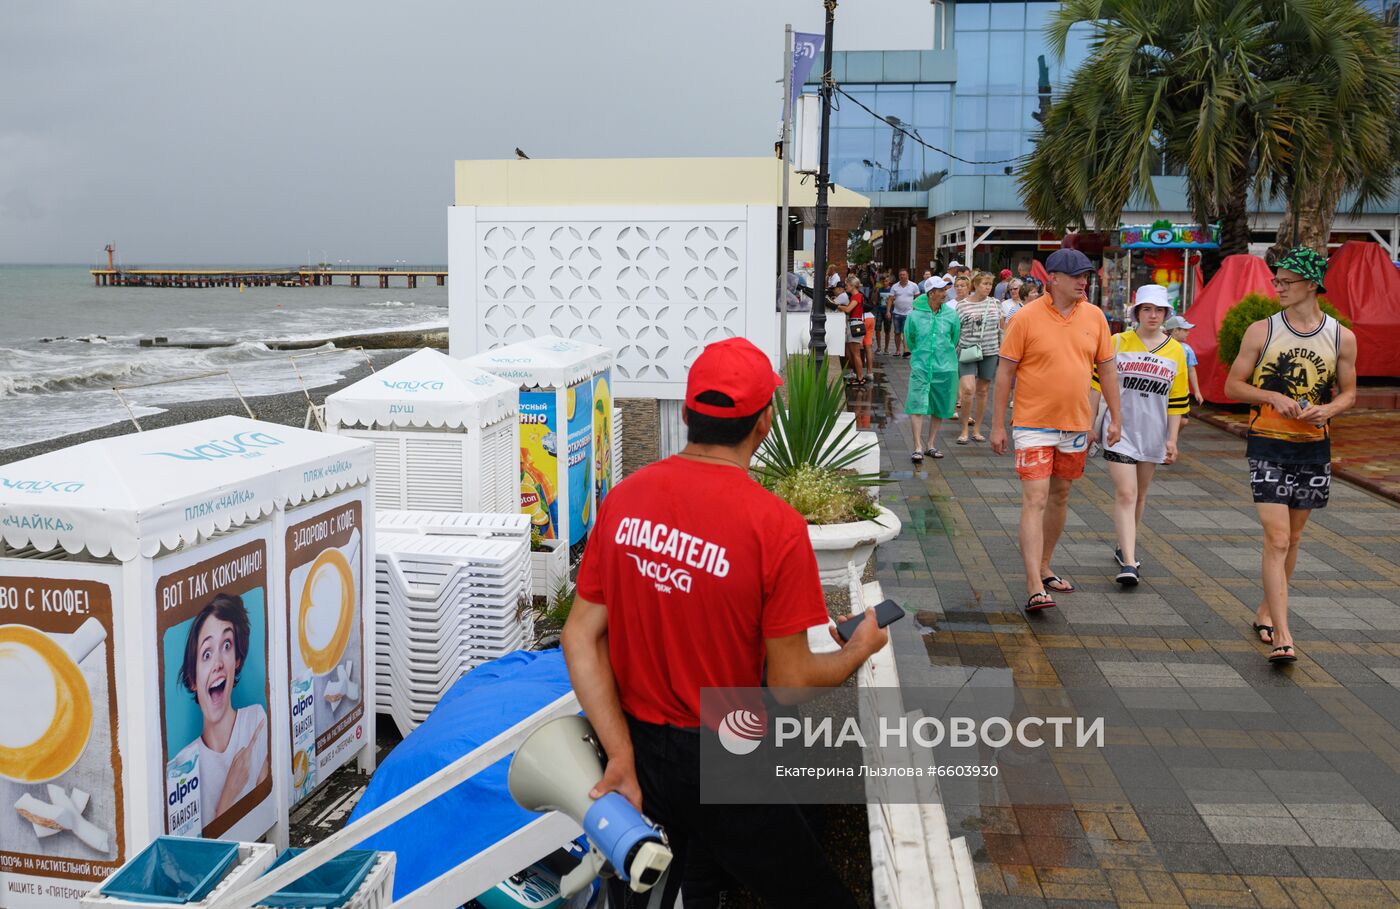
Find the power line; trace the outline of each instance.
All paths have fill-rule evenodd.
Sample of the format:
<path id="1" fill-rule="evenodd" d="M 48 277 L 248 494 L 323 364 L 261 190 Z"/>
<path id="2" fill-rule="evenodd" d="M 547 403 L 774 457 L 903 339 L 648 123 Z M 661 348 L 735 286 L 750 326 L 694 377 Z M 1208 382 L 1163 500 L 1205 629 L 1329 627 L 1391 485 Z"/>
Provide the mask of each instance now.
<path id="1" fill-rule="evenodd" d="M 1021 161 L 1025 156 L 1020 156 L 1004 159 L 980 161 L 963 158 L 945 149 L 940 148 L 924 140 L 919 136 L 895 122 L 877 113 L 855 97 L 847 92 L 833 80 L 832 85 L 834 91 L 849 99 L 872 116 L 926 148 L 947 156 L 953 160 L 972 165 L 987 165 L 1016 163 Z"/>

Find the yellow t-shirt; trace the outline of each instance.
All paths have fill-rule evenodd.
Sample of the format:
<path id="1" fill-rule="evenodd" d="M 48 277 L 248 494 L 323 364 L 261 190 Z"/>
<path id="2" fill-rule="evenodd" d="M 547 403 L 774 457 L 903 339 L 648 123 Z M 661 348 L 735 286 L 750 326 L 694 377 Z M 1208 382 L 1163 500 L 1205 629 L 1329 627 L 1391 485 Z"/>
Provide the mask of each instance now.
<path id="1" fill-rule="evenodd" d="M 1115 361 L 1119 377 L 1121 420 L 1121 438 L 1109 450 L 1139 461 L 1163 463 L 1168 432 L 1168 415 L 1185 414 L 1189 408 L 1189 382 L 1186 353 L 1181 344 L 1169 337 L 1149 350 L 1136 332 L 1130 329 L 1113 337 L 1116 350 Z M 1100 390 L 1096 368 L 1092 388 Z"/>

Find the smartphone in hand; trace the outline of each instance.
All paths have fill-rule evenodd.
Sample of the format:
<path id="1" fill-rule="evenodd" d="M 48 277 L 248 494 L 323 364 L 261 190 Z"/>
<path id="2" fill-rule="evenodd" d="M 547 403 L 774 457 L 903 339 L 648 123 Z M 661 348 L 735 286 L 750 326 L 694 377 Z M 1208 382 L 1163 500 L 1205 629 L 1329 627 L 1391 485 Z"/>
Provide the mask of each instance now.
<path id="1" fill-rule="evenodd" d="M 886 627 L 904 616 L 906 611 L 897 603 L 890 599 L 886 599 L 873 608 L 876 620 L 881 628 Z M 836 625 L 837 631 L 843 641 L 849 641 L 857 626 L 864 619 L 865 613 L 860 613 Z"/>

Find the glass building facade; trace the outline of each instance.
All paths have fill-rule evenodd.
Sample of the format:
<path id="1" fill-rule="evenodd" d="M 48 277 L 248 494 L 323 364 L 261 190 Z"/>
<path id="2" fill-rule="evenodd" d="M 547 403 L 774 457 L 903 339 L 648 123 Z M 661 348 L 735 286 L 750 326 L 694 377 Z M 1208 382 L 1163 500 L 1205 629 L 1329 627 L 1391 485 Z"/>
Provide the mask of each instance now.
<path id="1" fill-rule="evenodd" d="M 957 76 L 954 111 L 954 153 L 964 161 L 954 161 L 954 174 L 999 174 L 1015 164 L 1015 159 L 1032 151 L 1030 143 L 1042 111 L 1048 109 L 1052 90 L 1086 57 L 1090 33 L 1087 26 L 1077 26 L 1071 31 L 1063 64 L 1051 50 L 1043 32 L 1057 2 L 961 2 L 956 5 L 953 29 L 953 45 L 957 52 Z M 974 165 L 967 161 L 989 162 Z"/>
<path id="2" fill-rule="evenodd" d="M 858 191 L 925 191 L 948 174 L 950 159 L 924 146 L 912 137 L 918 137 L 934 147 L 948 149 L 951 141 L 950 118 L 952 107 L 952 86 L 945 84 L 896 83 L 892 84 L 848 84 L 841 87 L 859 103 L 839 95 L 833 108 L 830 158 L 832 178 L 839 184 Z M 879 118 L 859 107 L 861 103 Z"/>
<path id="3" fill-rule="evenodd" d="M 1074 28 L 1062 64 L 1050 50 L 1043 32 L 1057 2 L 1011 2 L 957 2 L 953 8 L 951 42 L 956 51 L 956 66 L 922 81 L 892 81 L 881 79 L 882 67 L 857 64 L 856 58 L 878 56 L 878 52 L 849 53 L 848 74 L 837 73 L 837 81 L 853 99 L 836 95 L 832 116 L 831 174 L 838 184 L 863 192 L 926 191 L 953 174 L 1003 174 L 1015 158 L 1028 152 L 1039 112 L 1048 104 L 1051 90 L 1083 60 L 1088 48 L 1088 27 Z M 952 151 L 961 162 L 938 150 Z M 892 124 L 904 127 L 903 136 Z M 813 81 L 806 90 L 817 91 Z"/>

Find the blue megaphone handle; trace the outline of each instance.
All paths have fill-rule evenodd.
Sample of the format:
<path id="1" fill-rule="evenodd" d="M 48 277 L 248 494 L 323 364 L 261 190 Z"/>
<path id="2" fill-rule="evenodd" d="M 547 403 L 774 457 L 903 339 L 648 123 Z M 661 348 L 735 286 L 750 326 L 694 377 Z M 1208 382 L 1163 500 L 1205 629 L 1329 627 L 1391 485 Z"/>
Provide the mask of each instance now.
<path id="1" fill-rule="evenodd" d="M 638 844 L 647 841 L 662 842 L 660 834 L 625 797 L 615 792 L 609 792 L 595 801 L 584 817 L 583 828 L 594 847 L 606 858 L 620 879 L 628 880 L 628 860 Z"/>

